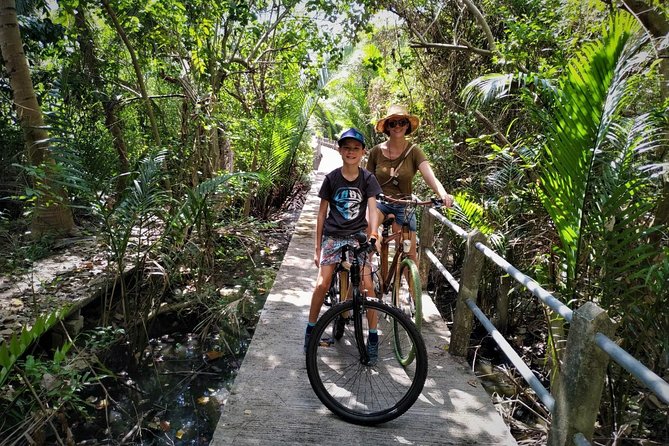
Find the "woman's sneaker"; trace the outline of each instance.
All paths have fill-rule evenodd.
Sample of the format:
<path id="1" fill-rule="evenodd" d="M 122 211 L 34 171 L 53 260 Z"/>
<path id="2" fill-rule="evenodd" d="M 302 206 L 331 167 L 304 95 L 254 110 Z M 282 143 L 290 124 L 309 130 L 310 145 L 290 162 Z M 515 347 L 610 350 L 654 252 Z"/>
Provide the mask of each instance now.
<path id="1" fill-rule="evenodd" d="M 343 316 L 338 316 L 335 321 L 334 336 L 335 340 L 340 340 L 342 337 L 344 333 L 346 322 L 346 318 L 342 317 Z"/>

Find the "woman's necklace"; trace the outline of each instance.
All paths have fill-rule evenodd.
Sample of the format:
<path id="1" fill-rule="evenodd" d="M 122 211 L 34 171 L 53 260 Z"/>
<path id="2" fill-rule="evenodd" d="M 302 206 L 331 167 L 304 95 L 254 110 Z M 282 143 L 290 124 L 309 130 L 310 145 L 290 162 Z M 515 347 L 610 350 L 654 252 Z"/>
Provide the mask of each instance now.
<path id="1" fill-rule="evenodd" d="M 404 141 L 401 143 L 403 147 L 395 154 L 394 155 L 389 143 L 386 145 L 384 154 L 388 159 L 392 161 L 397 159 L 404 151 L 406 149 L 408 142 Z"/>

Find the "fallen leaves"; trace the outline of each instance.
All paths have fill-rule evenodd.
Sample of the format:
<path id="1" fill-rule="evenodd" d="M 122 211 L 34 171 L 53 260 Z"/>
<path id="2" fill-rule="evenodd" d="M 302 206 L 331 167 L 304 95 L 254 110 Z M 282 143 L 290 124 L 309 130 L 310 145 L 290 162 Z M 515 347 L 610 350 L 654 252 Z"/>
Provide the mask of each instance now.
<path id="1" fill-rule="evenodd" d="M 207 360 L 210 361 L 215 360 L 220 358 L 225 355 L 222 352 L 218 351 L 210 351 L 206 353 Z"/>

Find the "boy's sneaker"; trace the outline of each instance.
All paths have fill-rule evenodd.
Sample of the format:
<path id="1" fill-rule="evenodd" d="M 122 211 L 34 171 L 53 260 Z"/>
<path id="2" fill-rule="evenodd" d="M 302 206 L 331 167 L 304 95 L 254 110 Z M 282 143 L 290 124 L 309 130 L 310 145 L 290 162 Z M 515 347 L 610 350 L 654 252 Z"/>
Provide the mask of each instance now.
<path id="1" fill-rule="evenodd" d="M 369 342 L 368 340 L 367 347 L 367 351 L 369 359 L 368 364 L 368 365 L 372 366 L 375 365 L 378 359 L 378 341 L 376 342 Z"/>

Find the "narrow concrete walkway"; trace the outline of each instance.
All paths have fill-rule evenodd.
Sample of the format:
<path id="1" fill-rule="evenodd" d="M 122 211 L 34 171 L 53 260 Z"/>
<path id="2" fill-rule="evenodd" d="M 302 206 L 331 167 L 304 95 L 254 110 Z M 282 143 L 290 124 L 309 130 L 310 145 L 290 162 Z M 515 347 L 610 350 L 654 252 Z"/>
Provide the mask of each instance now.
<path id="1" fill-rule="evenodd" d="M 385 424 L 373 427 L 356 426 L 341 420 L 322 405 L 312 390 L 308 381 L 302 348 L 311 295 L 314 286 L 317 270 L 312 261 L 316 218 L 319 200 L 317 196 L 324 174 L 342 163 L 337 151 L 323 149 L 323 157 L 286 254 L 263 310 L 253 338 L 223 411 L 211 444 L 216 445 L 368 445 L 516 445 L 506 425 L 495 410 L 488 396 L 466 363 L 449 355 L 443 348 L 449 343 L 450 334 L 429 297 L 424 295 L 426 321 L 422 330 L 429 353 L 429 367 L 428 378 L 421 397 L 409 411 L 397 419 Z"/>

